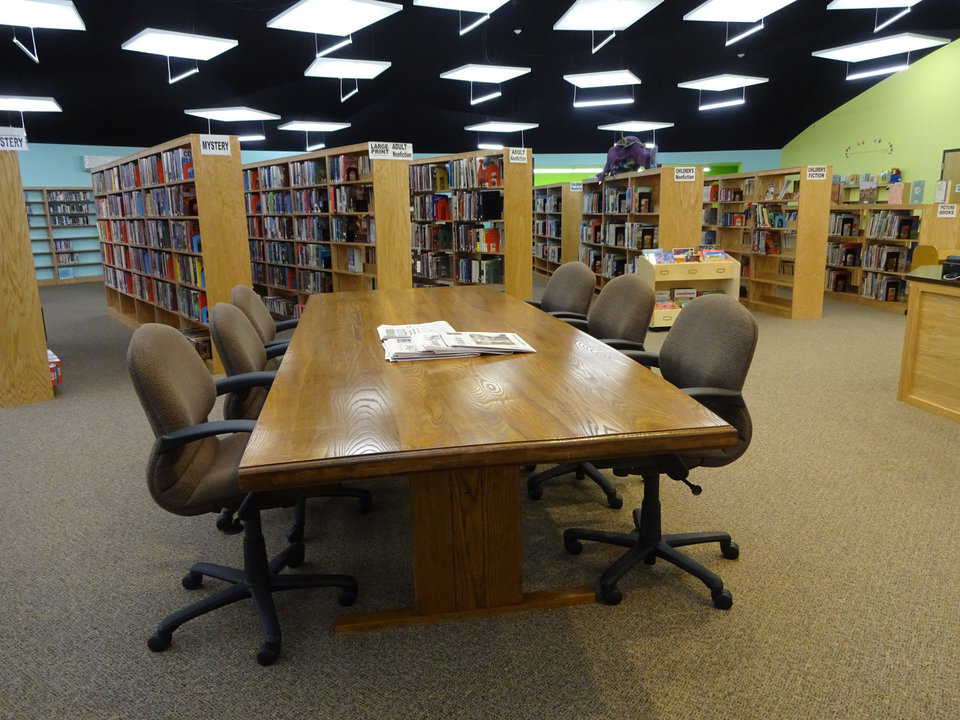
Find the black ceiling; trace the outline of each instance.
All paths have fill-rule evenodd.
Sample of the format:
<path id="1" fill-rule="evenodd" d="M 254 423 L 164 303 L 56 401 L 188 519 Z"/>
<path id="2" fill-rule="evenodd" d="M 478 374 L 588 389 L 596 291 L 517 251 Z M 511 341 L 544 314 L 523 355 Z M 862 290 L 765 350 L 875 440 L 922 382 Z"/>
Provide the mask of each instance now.
<path id="1" fill-rule="evenodd" d="M 879 80 L 844 81 L 844 64 L 810 57 L 811 51 L 872 37 L 874 11 L 825 11 L 827 0 L 799 0 L 768 18 L 766 30 L 725 49 L 723 23 L 682 22 L 682 16 L 702 0 L 668 0 L 596 54 L 590 55 L 590 33 L 554 32 L 551 27 L 573 0 L 511 0 L 478 29 L 459 38 L 456 12 L 417 7 L 404 0 L 405 10 L 354 35 L 354 45 L 338 52 L 338 56 L 390 60 L 394 65 L 374 81 L 360 81 L 360 93 L 341 105 L 336 80 L 303 77 L 303 71 L 313 58 L 314 35 L 265 28 L 265 22 L 295 0 L 75 0 L 88 32 L 37 30 L 41 63 L 36 65 L 6 39 L 0 45 L 0 94 L 52 95 L 62 104 L 63 114 L 31 114 L 27 120 L 30 141 L 146 146 L 183 134 L 207 129 L 204 121 L 183 115 L 183 108 L 246 105 L 294 119 L 344 120 L 354 126 L 327 138 L 328 146 L 375 139 L 413 142 L 417 152 L 455 152 L 473 147 L 477 137 L 462 126 L 492 118 L 541 123 L 525 140 L 539 152 L 600 152 L 610 144 L 610 134 L 595 130 L 597 124 L 624 119 L 675 121 L 676 127 L 657 134 L 662 151 L 779 148 L 804 128 Z M 120 44 L 147 26 L 239 39 L 240 46 L 202 65 L 200 74 L 170 86 L 163 57 L 122 51 Z M 628 67 L 642 79 L 634 106 L 582 109 L 572 108 L 572 86 L 561 79 L 564 73 L 616 69 Z M 768 76 L 771 83 L 749 89 L 746 107 L 699 113 L 696 92 L 677 88 L 676 83 L 723 72 Z M 467 83 L 439 79 L 439 74 L 469 61 L 531 66 L 534 72 L 503 85 L 503 97 L 470 109 Z M 954 0 L 925 0 L 883 34 L 910 31 L 956 39 L 960 34 L 960 4 Z M 250 149 L 299 149 L 303 136 L 280 131 L 268 122 L 266 142 L 247 145 Z M 213 132 L 230 132 L 230 126 L 214 123 Z M 332 44 L 337 38 L 321 35 L 320 43 Z"/>

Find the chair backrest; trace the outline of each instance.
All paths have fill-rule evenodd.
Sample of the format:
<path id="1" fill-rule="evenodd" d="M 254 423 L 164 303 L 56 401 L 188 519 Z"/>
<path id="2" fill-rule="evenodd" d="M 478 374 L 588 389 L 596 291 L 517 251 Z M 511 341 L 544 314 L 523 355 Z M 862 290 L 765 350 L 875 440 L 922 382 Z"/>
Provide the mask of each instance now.
<path id="1" fill-rule="evenodd" d="M 679 314 L 663 343 L 660 353 L 660 369 L 664 378 L 678 388 L 711 387 L 741 392 L 750 368 L 757 343 L 758 333 L 756 320 L 735 297 L 719 294 L 702 296 L 688 303 Z M 739 431 L 741 444 L 732 448 L 707 453 L 700 464 L 711 466 L 727 465 L 744 453 L 752 436 L 752 422 L 747 408 L 725 408 L 719 406 L 710 408 Z"/>
<path id="2" fill-rule="evenodd" d="M 248 286 L 238 285 L 231 290 L 231 302 L 245 314 L 260 337 L 262 344 L 274 340 L 276 336 L 276 325 L 274 320 L 259 295 Z"/>
<path id="3" fill-rule="evenodd" d="M 148 323 L 137 328 L 128 346 L 127 359 L 128 369 L 134 388 L 155 435 L 159 436 L 176 430 L 206 422 L 216 398 L 214 382 L 206 366 L 191 343 L 176 329 L 163 324 Z M 180 514 L 194 514 L 188 508 L 197 485 L 213 466 L 220 440 L 211 437 L 188 444 L 177 450 L 158 455 L 155 445 L 147 470 L 148 487 L 156 502 L 169 511 Z"/>
<path id="4" fill-rule="evenodd" d="M 597 338 L 606 339 L 624 339 L 640 343 L 644 341 L 653 311 L 655 300 L 654 288 L 645 278 L 637 274 L 626 274 L 612 279 L 603 288 L 593 303 L 588 314 L 588 329 L 590 334 Z"/>
<path id="5" fill-rule="evenodd" d="M 546 312 L 571 312 L 586 315 L 594 295 L 595 275 L 584 263 L 577 261 L 564 263 L 554 271 L 547 284 L 540 302 L 540 308 Z"/>
<path id="6" fill-rule="evenodd" d="M 226 303 L 216 303 L 210 315 L 211 337 L 228 376 L 265 370 L 267 362 L 266 352 L 260 336 L 246 315 L 236 306 Z M 248 418 L 257 419 L 267 392 L 265 388 L 257 387 L 243 392 L 231 393 L 226 399 L 224 407 L 224 417 L 228 419 Z"/>

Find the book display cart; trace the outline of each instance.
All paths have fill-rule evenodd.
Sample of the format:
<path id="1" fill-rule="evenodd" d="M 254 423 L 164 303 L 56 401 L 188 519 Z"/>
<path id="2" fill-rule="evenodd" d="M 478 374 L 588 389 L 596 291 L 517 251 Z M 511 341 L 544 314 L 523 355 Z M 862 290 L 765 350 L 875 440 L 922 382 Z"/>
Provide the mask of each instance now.
<path id="1" fill-rule="evenodd" d="M 831 168 L 803 166 L 765 171 L 714 176 L 705 182 L 703 195 L 702 244 L 719 248 L 739 259 L 741 264 L 741 298 L 749 307 L 795 319 L 821 317 L 825 276 L 824 258 L 826 251 L 831 194 Z"/>
<path id="2" fill-rule="evenodd" d="M 99 241 L 96 229 L 96 211 L 92 190 L 88 187 L 24 187 L 26 211 L 30 233 L 30 238 L 38 285 L 63 284 L 81 282 L 102 281 L 101 256 Z"/>
<path id="3" fill-rule="evenodd" d="M 702 180 L 702 168 L 674 168 L 670 167 L 611 176 L 601 181 L 585 181 L 583 185 L 579 242 L 579 259 L 596 273 L 596 289 L 601 289 L 612 277 L 636 271 L 638 260 L 644 249 L 671 249 L 697 246 L 700 235 L 700 203 Z"/>
<path id="4" fill-rule="evenodd" d="M 92 177 L 102 252 L 107 305 L 134 323 L 159 322 L 181 329 L 201 350 L 211 347 L 206 335 L 208 308 L 219 302 L 228 302 L 234 285 L 251 285 L 249 257 L 244 234 L 244 216 L 239 143 L 235 135 L 229 138 L 228 154 L 203 154 L 200 135 L 195 134 L 178 138 L 94 169 Z M 223 370 L 214 353 L 209 359 L 212 371 Z"/>
<path id="5" fill-rule="evenodd" d="M 410 164 L 410 189 L 413 214 L 410 240 L 414 283 L 420 286 L 484 284 L 502 290 L 515 297 L 526 299 L 532 295 L 532 261 L 530 244 L 533 231 L 532 212 L 533 150 L 528 148 L 522 154 L 505 148 L 497 151 L 479 151 L 420 159 Z"/>
<path id="6" fill-rule="evenodd" d="M 534 187 L 533 192 L 534 196 L 533 217 L 533 272 L 544 277 L 549 278 L 560 264 L 578 260 L 579 227 L 581 212 L 582 183 L 565 183 Z"/>
<path id="7" fill-rule="evenodd" d="M 408 247 L 410 232 L 407 162 L 399 160 L 370 160 L 368 142 L 244 165 L 243 176 L 249 256 L 255 289 L 262 293 L 271 312 L 280 317 L 298 317 L 308 296 L 315 293 L 412 287 Z"/>

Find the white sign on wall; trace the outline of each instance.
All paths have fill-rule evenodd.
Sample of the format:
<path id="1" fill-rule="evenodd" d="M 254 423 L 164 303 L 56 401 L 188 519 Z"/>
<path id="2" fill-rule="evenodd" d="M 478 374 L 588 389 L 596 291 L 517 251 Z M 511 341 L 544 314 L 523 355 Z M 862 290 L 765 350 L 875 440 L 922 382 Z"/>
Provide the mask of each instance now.
<path id="1" fill-rule="evenodd" d="M 509 160 L 512 163 L 519 163 L 526 164 L 528 161 L 528 148 L 518 148 L 510 147 Z"/>
<path id="2" fill-rule="evenodd" d="M 674 167 L 674 182 L 696 182 L 696 167 Z"/>
<path id="3" fill-rule="evenodd" d="M 25 130 L 23 128 L 11 127 L 0 127 L 0 151 L 28 151 L 29 149 L 27 142 Z"/>
<path id="4" fill-rule="evenodd" d="M 583 182 L 570 182 L 570 193 L 582 193 L 583 189 Z"/>
<path id="5" fill-rule="evenodd" d="M 413 147 L 411 143 L 368 142 L 368 155 L 371 160 L 413 160 Z"/>
<path id="6" fill-rule="evenodd" d="M 958 217 L 958 205 L 955 203 L 951 204 L 939 204 L 937 210 L 937 217 L 940 218 L 953 219 Z"/>
<path id="7" fill-rule="evenodd" d="M 230 136 L 226 135 L 200 135 L 200 141 L 201 155 L 216 155 L 227 156 L 231 155 L 230 140 Z"/>
<path id="8" fill-rule="evenodd" d="M 827 172 L 828 166 L 808 166 L 806 178 L 807 181 L 822 181 L 827 179 Z"/>

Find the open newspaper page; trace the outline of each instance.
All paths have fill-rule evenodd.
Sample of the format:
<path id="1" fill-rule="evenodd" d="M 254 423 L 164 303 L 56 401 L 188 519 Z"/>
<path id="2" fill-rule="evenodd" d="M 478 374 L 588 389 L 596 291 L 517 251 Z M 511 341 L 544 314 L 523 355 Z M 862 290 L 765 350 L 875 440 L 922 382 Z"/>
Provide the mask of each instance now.
<path id="1" fill-rule="evenodd" d="M 472 349 L 484 354 L 534 353 L 535 349 L 527 343 L 517 334 L 504 332 L 456 332 L 443 335 L 446 345 L 456 348 Z"/>
<path id="2" fill-rule="evenodd" d="M 456 331 L 445 321 L 436 321 L 431 323 L 395 325 L 382 325 L 377 328 L 378 336 L 381 342 L 391 339 L 402 338 L 411 338 L 419 335 L 428 334 L 438 334 L 453 333 Z"/>

